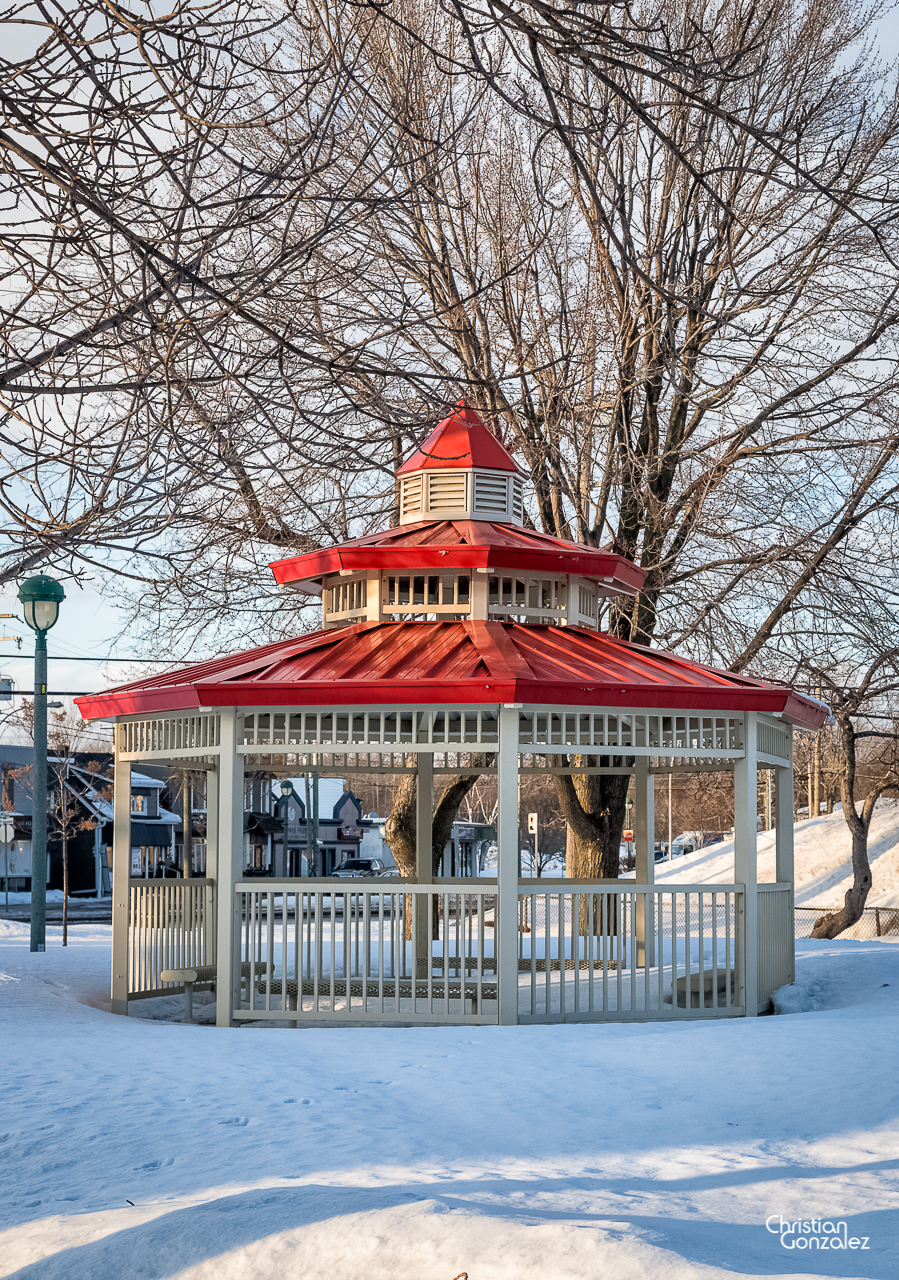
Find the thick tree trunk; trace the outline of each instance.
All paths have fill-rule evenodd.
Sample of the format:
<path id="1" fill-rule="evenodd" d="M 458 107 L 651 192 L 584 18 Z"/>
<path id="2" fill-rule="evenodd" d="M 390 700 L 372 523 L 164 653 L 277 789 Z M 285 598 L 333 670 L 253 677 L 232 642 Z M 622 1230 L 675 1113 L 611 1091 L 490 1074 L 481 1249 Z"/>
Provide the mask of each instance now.
<path id="1" fill-rule="evenodd" d="M 566 877 L 574 879 L 617 879 L 619 872 L 620 843 L 626 814 L 626 799 L 629 782 L 629 775 L 574 775 L 556 774 L 553 778 L 562 814 L 568 825 L 566 864 Z M 582 897 L 579 914 L 579 932 L 583 935 L 590 929 L 588 903 Z M 598 934 L 602 929 L 600 900 L 597 896 L 593 902 L 593 933 Z M 575 767 L 595 767 L 600 759 L 592 756 L 575 756 L 570 758 Z M 610 934 L 618 931 L 614 912 L 609 912 L 605 928 Z M 568 761 L 562 756 L 563 767 Z"/>
<path id="2" fill-rule="evenodd" d="M 385 837 L 395 860 L 404 878 L 414 877 L 416 873 L 416 813 L 417 779 L 416 774 L 403 774 L 394 788 L 390 814 L 385 825 Z"/>
<path id="3" fill-rule="evenodd" d="M 843 813 L 852 837 L 853 884 L 845 894 L 843 907 L 839 911 L 826 913 L 815 922 L 811 937 L 829 939 L 834 938 L 856 923 L 861 917 L 873 882 L 868 857 L 868 838 L 871 818 L 882 788 L 876 786 L 864 799 L 861 816 L 856 809 L 854 794 L 856 771 L 856 747 L 854 726 L 848 714 L 839 716 L 840 737 L 843 755 L 840 784 Z"/>
<path id="4" fill-rule="evenodd" d="M 619 872 L 619 852 L 626 811 L 626 799 L 629 782 L 628 775 L 576 775 L 556 774 L 553 778 L 562 815 L 568 824 L 568 849 L 566 861 L 566 876 L 570 878 L 603 879 L 616 879 Z M 596 767 L 599 758 L 591 756 L 575 756 L 570 758 L 574 767 Z"/>
<path id="5" fill-rule="evenodd" d="M 868 857 L 868 829 L 852 830 L 853 885 L 846 891 L 843 907 L 837 911 L 828 913 L 816 920 L 811 934 L 813 938 L 833 939 L 857 922 L 861 918 L 872 883 L 872 877 Z"/>
<path id="6" fill-rule="evenodd" d="M 417 865 L 416 848 L 417 774 L 407 774 L 402 776 L 394 791 L 390 815 L 385 826 L 385 836 L 403 877 L 415 877 Z M 436 802 L 432 818 L 431 875 L 438 875 L 442 856 L 461 803 L 476 783 L 479 774 L 454 776 L 447 781 Z M 432 936 L 439 937 L 439 905 L 435 897 Z M 407 938 L 411 929 L 411 903 L 407 903 Z"/>

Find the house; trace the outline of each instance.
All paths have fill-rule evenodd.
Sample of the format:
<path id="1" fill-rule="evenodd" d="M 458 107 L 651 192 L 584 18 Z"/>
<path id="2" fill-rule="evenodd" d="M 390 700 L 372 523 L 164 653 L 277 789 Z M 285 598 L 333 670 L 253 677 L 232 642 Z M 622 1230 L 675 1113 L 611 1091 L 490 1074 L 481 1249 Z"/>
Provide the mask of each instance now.
<path id="1" fill-rule="evenodd" d="M 102 752 L 73 752 L 68 757 L 48 755 L 48 889 L 63 888 L 63 826 L 66 834 L 70 894 L 104 897 L 111 893 L 110 867 L 113 833 L 112 754 Z M 151 878 L 176 874 L 174 834 L 180 823 L 179 815 L 166 808 L 160 798 L 166 784 L 163 778 L 133 771 L 131 797 L 131 875 Z M 16 837 L 10 849 L 8 877 L 10 891 L 31 891 L 31 827 L 33 808 L 31 790 L 33 747 L 0 744 L 0 763 L 4 815 L 12 817 Z M 6 885 L 5 849 L 0 866 L 0 883 Z"/>
<path id="2" fill-rule="evenodd" d="M 364 816 L 361 803 L 351 790 L 345 790 L 345 781 L 339 778 L 300 779 L 283 779 L 276 802 L 281 816 L 281 830 L 273 846 L 273 874 L 286 876 L 329 875 L 347 858 L 359 857 L 365 843 L 372 847 L 373 839 L 377 841 L 376 857 L 384 857 L 380 828 L 383 822 L 375 815 Z M 389 851 L 385 861 L 394 864 Z"/>
<path id="3" fill-rule="evenodd" d="M 32 807 L 29 783 L 33 751 L 31 747 L 0 744 L 0 804 L 3 819 L 13 826 L 14 839 L 7 846 L 3 845 L 0 860 L 0 885 L 12 892 L 30 891 L 31 883 L 32 857 L 31 848 L 31 825 Z"/>

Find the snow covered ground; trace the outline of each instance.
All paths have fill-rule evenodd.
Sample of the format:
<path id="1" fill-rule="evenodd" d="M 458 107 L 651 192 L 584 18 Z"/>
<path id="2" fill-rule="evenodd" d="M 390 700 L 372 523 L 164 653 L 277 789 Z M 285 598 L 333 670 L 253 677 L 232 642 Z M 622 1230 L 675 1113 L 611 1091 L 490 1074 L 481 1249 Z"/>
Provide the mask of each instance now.
<path id="1" fill-rule="evenodd" d="M 850 832 L 840 810 L 831 814 L 798 823 L 794 830 L 796 904 L 831 907 L 841 904 L 852 879 Z M 899 800 L 881 799 L 876 806 L 869 836 L 869 854 L 873 875 L 873 886 L 867 905 L 890 905 L 899 893 Z M 656 882 L 672 881 L 679 883 L 705 882 L 728 883 L 734 880 L 733 858 L 734 846 L 731 839 L 656 866 Z M 773 882 L 775 878 L 774 832 L 760 832 L 758 838 L 758 878 L 760 882 Z"/>
<path id="2" fill-rule="evenodd" d="M 27 926 L 0 922 L 0 1276 L 46 1280 L 294 1280 L 473 1280 L 672 1280 L 739 1275 L 894 1278 L 899 1240 L 899 942 L 801 942 L 798 983 L 778 998 L 788 1015 L 736 1022 L 495 1028 L 338 1029 L 217 1029 L 108 1014 L 109 927 L 81 925 L 64 952 L 52 927 L 45 955 L 28 953 Z M 776 1230 L 781 1218 L 846 1223 L 846 1240 L 868 1241 L 856 1250 L 785 1249 Z"/>

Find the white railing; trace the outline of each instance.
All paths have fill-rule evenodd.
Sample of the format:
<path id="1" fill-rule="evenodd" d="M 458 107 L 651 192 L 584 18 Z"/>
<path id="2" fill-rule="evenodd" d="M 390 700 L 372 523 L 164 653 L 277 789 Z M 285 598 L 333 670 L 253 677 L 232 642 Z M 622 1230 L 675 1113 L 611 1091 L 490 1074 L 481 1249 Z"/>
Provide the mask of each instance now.
<path id="1" fill-rule="evenodd" d="M 758 884 L 758 1000 L 760 1009 L 767 1007 L 773 992 L 782 986 L 793 982 L 795 977 L 795 924 L 792 889 L 789 883 Z"/>
<path id="2" fill-rule="evenodd" d="M 742 967 L 742 885 L 633 886 L 536 882 L 519 888 L 519 1021 L 523 1023 L 572 1021 L 716 1018 L 742 1015 L 744 1011 Z"/>
<path id="3" fill-rule="evenodd" d="M 200 968 L 215 965 L 215 887 L 212 879 L 146 880 L 134 879 L 129 881 L 128 952 L 128 999 L 179 992 L 182 988 L 177 983 L 163 983 L 158 975 L 165 969 Z"/>
<path id="4" fill-rule="evenodd" d="M 297 880 L 235 885 L 236 996 L 233 1011 L 235 1018 L 297 1022 L 326 1020 L 345 1021 L 468 1023 L 497 1021 L 497 979 L 494 943 L 496 916 L 495 885 L 476 881 L 469 886 L 366 881 Z"/>

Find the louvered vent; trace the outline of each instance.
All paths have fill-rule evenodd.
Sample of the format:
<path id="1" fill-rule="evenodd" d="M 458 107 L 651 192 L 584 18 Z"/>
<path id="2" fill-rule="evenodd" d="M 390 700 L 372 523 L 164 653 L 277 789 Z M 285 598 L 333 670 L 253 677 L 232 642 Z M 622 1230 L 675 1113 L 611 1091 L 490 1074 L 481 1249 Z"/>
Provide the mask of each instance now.
<path id="1" fill-rule="evenodd" d="M 475 510 L 491 514 L 504 515 L 508 514 L 507 481 L 506 477 L 488 473 L 475 473 L 475 497 L 474 506 Z"/>
<path id="2" fill-rule="evenodd" d="M 429 475 L 429 491 L 428 502 L 429 510 L 466 510 L 466 477 L 464 473 L 441 472 L 434 472 Z"/>
<path id="3" fill-rule="evenodd" d="M 401 480 L 401 516 L 406 517 L 421 513 L 422 509 L 422 475 L 414 474 Z"/>
<path id="4" fill-rule="evenodd" d="M 523 484 L 521 480 L 513 476 L 511 483 L 512 511 L 513 520 L 522 521 L 523 517 Z"/>

